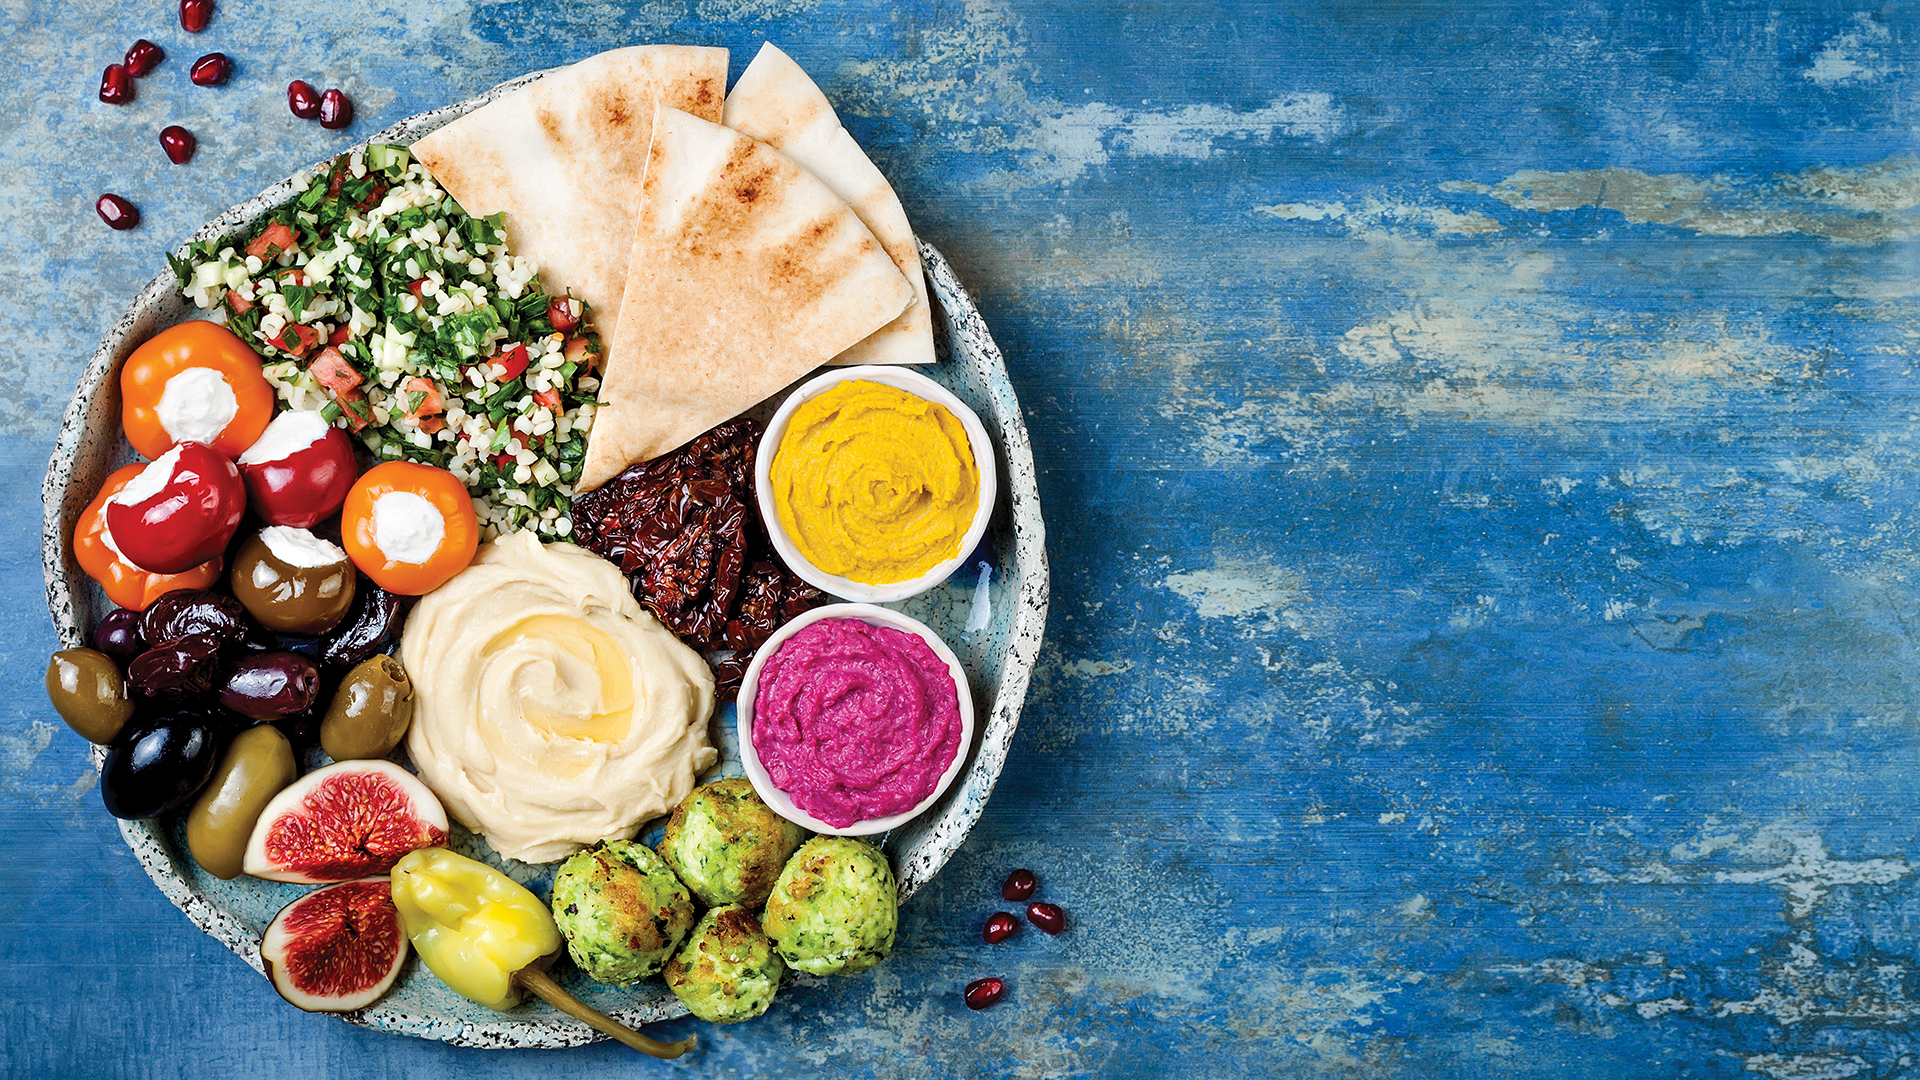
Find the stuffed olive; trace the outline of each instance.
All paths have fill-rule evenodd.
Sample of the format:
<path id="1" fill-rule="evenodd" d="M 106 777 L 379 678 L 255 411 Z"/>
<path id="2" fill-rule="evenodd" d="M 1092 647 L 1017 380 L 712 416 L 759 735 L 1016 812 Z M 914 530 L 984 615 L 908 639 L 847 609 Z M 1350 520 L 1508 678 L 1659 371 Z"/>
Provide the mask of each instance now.
<path id="1" fill-rule="evenodd" d="M 344 549 L 303 529 L 271 525 L 242 544 L 235 559 L 231 580 L 234 593 L 249 614 L 270 630 L 287 634 L 324 634 L 340 624 L 353 605 L 357 575 Z"/>
<path id="2" fill-rule="evenodd" d="M 394 749 L 411 725 L 414 703 L 413 686 L 398 660 L 380 653 L 360 663 L 342 681 L 320 726 L 321 748 L 336 761 L 382 758 Z"/>

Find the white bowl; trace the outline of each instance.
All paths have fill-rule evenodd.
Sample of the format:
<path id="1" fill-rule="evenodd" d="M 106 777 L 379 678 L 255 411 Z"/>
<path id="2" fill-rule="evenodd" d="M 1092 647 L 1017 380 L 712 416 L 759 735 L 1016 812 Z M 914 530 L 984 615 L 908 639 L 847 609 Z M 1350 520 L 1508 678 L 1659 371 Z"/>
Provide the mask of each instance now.
<path id="1" fill-rule="evenodd" d="M 951 391 L 918 372 L 899 366 L 853 366 L 833 369 L 803 384 L 788 397 L 770 420 L 758 448 L 755 465 L 755 482 L 758 506 L 771 541 L 785 563 L 805 581 L 834 596 L 865 603 L 886 603 L 905 599 L 928 590 L 949 578 L 975 549 L 987 529 L 997 494 L 997 473 L 993 446 L 979 417 Z M 770 470 L 793 413 L 805 401 L 849 380 L 864 380 L 890 386 L 945 407 L 962 422 L 980 477 L 980 497 L 976 512 L 954 556 L 912 579 L 881 585 L 861 583 L 825 571 L 804 557 L 782 526 L 773 497 Z"/>
<path id="2" fill-rule="evenodd" d="M 744 676 L 737 697 L 737 735 L 743 767 L 757 793 L 768 806 L 783 817 L 816 833 L 840 836 L 865 836 L 887 832 L 907 823 L 928 809 L 949 787 L 969 755 L 974 729 L 974 706 L 966 675 L 959 659 L 938 635 L 915 619 L 889 609 L 867 604 L 830 605 L 810 610 L 781 627 L 762 645 Z M 851 618 L 912 633 L 923 640 L 947 666 L 955 682 L 961 731 L 956 751 L 931 793 L 908 811 L 886 817 L 863 820 L 846 827 L 833 827 L 796 806 L 787 792 L 774 785 L 754 746 L 752 735 L 753 707 L 760 675 L 765 664 L 791 636 L 807 626 L 829 618 Z"/>

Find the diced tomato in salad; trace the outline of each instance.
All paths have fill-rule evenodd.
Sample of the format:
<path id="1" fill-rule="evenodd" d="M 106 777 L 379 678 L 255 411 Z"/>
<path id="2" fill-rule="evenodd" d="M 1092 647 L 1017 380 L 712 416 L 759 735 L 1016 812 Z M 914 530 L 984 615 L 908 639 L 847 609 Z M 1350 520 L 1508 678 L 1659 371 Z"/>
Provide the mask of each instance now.
<path id="1" fill-rule="evenodd" d="M 525 371 L 529 364 L 529 355 L 525 345 L 516 345 L 514 349 L 503 356 L 492 361 L 503 368 L 503 373 L 498 380 L 504 382 L 519 378 Z"/>
<path id="2" fill-rule="evenodd" d="M 352 336 L 351 326 L 344 322 L 337 326 L 327 338 L 327 345 L 334 346 L 346 343 Z"/>
<path id="3" fill-rule="evenodd" d="M 444 412 L 444 405 L 437 388 L 431 380 L 423 377 L 414 377 L 407 381 L 404 392 L 407 401 L 411 402 L 414 394 L 422 395 L 417 406 L 410 406 L 406 415 L 417 417 L 425 417 Z"/>
<path id="4" fill-rule="evenodd" d="M 244 297 L 235 290 L 229 289 L 226 300 L 227 305 L 232 312 L 236 314 L 244 313 L 256 306 L 255 302 Z"/>
<path id="5" fill-rule="evenodd" d="M 368 404 L 364 392 L 357 390 L 334 394 L 337 402 L 341 405 L 342 413 L 348 421 L 349 428 L 356 433 L 362 430 L 372 423 L 373 418 L 371 408 Z"/>
<path id="6" fill-rule="evenodd" d="M 551 410 L 558 410 L 561 402 L 559 390 L 550 388 L 544 390 L 536 391 L 531 395 L 534 402 Z"/>
<path id="7" fill-rule="evenodd" d="M 336 348 L 330 347 L 322 350 L 314 359 L 308 369 L 310 374 L 325 387 L 337 396 L 353 392 L 360 386 L 362 379 L 360 375 Z"/>
<path id="8" fill-rule="evenodd" d="M 245 254 L 264 260 L 277 258 L 282 252 L 297 250 L 297 239 L 291 227 L 283 223 L 275 222 L 269 226 L 249 244 Z"/>
<path id="9" fill-rule="evenodd" d="M 563 356 L 566 361 L 579 365 L 582 371 L 591 371 L 596 367 L 599 359 L 599 352 L 585 336 L 567 339 L 563 347 Z"/>
<path id="10" fill-rule="evenodd" d="M 320 340 L 321 335 L 317 328 L 296 323 L 288 322 L 278 334 L 268 342 L 298 358 L 303 358 Z"/>

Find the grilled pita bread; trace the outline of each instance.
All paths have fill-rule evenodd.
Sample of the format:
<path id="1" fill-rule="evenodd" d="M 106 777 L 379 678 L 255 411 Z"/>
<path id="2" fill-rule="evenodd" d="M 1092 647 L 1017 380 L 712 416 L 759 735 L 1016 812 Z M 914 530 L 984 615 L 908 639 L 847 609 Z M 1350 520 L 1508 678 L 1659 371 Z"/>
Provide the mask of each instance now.
<path id="1" fill-rule="evenodd" d="M 781 151 L 819 179 L 850 206 L 883 246 L 915 291 L 914 301 L 901 316 L 836 357 L 834 364 L 919 364 L 935 362 L 930 306 L 917 249 L 906 214 L 894 190 L 841 125 L 827 98 L 799 65 L 771 43 L 765 43 L 726 98 L 722 123 Z"/>
<path id="2" fill-rule="evenodd" d="M 723 48 L 657 45 L 613 49 L 554 72 L 435 131 L 412 145 L 414 154 L 467 212 L 481 217 L 505 210 L 509 250 L 536 262 L 548 291 L 560 296 L 570 291 L 594 309 L 594 326 L 607 339 L 622 296 L 656 101 L 717 121 L 721 115 L 729 52 Z"/>
<path id="3" fill-rule="evenodd" d="M 663 104 L 656 115 L 626 285 L 601 390 L 602 402 L 590 432 L 579 492 L 595 488 L 628 466 L 665 453 L 764 400 L 899 316 L 915 294 L 869 229 L 823 182 L 765 143 Z"/>

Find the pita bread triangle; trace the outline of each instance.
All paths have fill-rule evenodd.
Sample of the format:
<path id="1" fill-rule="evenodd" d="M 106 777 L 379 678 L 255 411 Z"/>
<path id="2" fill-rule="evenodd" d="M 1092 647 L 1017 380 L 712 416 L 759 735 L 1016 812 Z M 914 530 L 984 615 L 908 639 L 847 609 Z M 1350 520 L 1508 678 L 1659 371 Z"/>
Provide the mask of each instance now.
<path id="1" fill-rule="evenodd" d="M 798 64 L 768 41 L 745 70 L 726 99 L 721 123 L 778 149 L 823 182 L 852 208 L 873 233 L 916 292 L 913 303 L 896 319 L 834 358 L 834 364 L 922 364 L 935 362 L 931 312 L 918 252 L 908 219 L 894 190 L 841 124 L 825 95 Z"/>
<path id="2" fill-rule="evenodd" d="M 899 316 L 915 294 L 866 225 L 826 185 L 773 148 L 725 127 L 662 105 L 656 114 L 625 290 L 596 413 L 577 490 L 590 491 L 635 462 L 651 460 L 762 401 Z"/>
<path id="3" fill-rule="evenodd" d="M 643 179 L 656 101 L 718 121 L 722 109 L 728 53 L 724 48 L 655 45 L 613 49 L 556 71 L 433 132 L 412 145 L 414 155 L 467 212 L 481 217 L 505 210 L 509 250 L 534 261 L 549 292 L 562 296 L 569 290 L 593 308 L 592 326 L 609 340 L 623 291 L 639 188 Z"/>

